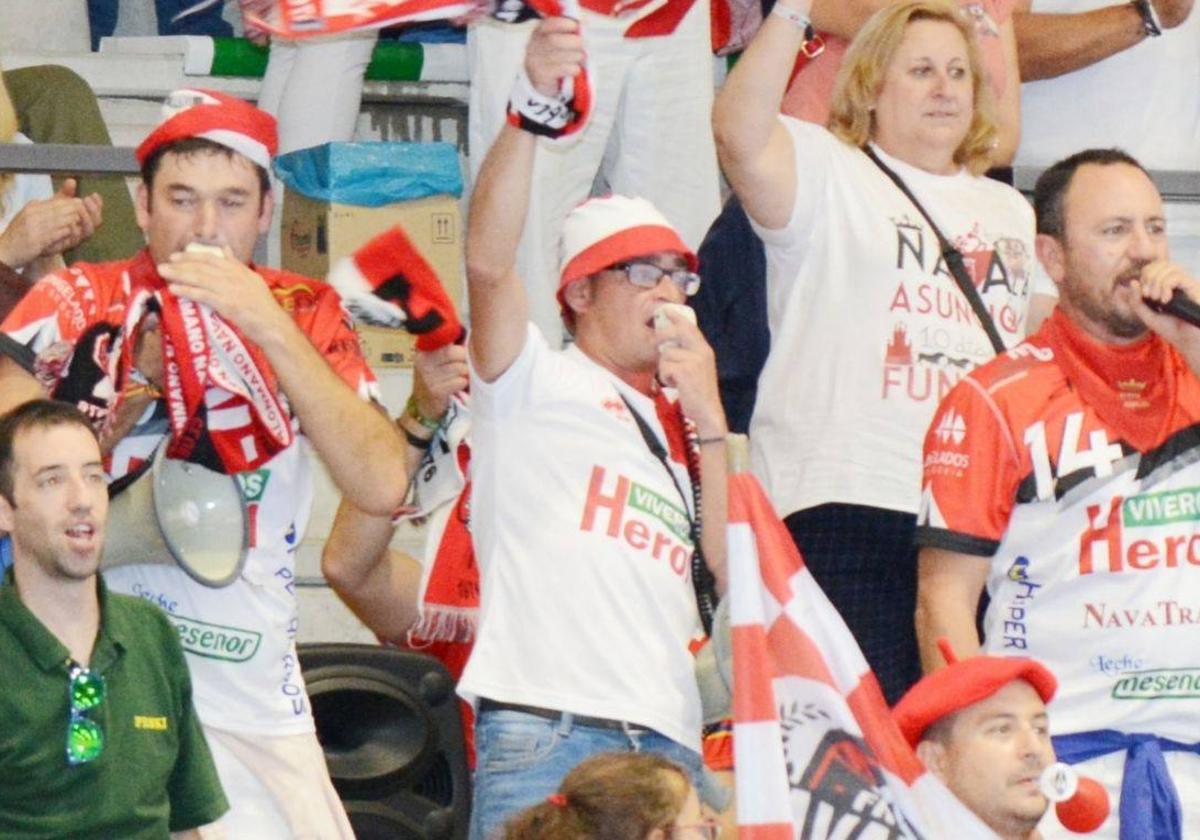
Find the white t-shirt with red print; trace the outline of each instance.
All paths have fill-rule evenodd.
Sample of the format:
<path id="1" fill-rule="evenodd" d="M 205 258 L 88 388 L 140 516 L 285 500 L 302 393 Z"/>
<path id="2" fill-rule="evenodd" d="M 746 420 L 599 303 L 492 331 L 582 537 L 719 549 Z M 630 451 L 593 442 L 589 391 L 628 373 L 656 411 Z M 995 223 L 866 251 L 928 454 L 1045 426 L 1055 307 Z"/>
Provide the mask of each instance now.
<path id="1" fill-rule="evenodd" d="M 921 439 L 939 401 L 970 370 L 994 356 L 989 340 L 941 257 L 936 237 L 915 207 L 864 153 L 816 125 L 780 116 L 792 139 L 798 183 L 792 216 L 784 227 L 773 231 L 754 226 L 766 245 L 768 318 L 772 347 L 761 376 L 750 432 L 753 466 L 781 515 L 833 501 L 915 513 L 919 495 Z M 934 175 L 901 162 L 875 147 L 876 154 L 905 181 L 947 238 L 962 251 L 968 269 L 1007 346 L 1023 339 L 1035 264 L 1033 210 L 1025 199 L 1011 187 L 962 171 L 952 175 Z"/>
<path id="2" fill-rule="evenodd" d="M 652 399 L 632 389 L 574 347 L 552 352 L 540 332 L 531 325 L 522 351 L 509 369 L 491 384 L 472 374 L 472 473 L 471 524 L 481 577 L 481 611 L 475 646 L 458 688 L 462 696 L 548 708 L 643 725 L 699 752 L 701 728 L 700 705 L 688 643 L 700 631 L 691 574 L 692 547 L 685 510 L 691 507 L 690 483 L 676 429 L 664 431 Z M 625 399 L 670 449 L 669 463 L 685 499 L 641 435 Z"/>

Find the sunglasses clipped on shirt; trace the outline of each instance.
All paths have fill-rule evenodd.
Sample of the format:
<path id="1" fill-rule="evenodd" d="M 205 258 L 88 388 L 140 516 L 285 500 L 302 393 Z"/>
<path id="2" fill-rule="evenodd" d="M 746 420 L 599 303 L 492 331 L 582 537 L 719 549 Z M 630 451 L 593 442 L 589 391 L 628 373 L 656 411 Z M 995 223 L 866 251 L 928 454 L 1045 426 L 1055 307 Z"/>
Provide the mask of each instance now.
<path id="1" fill-rule="evenodd" d="M 665 274 L 687 298 L 694 295 L 700 287 L 701 277 L 696 273 L 683 269 L 665 269 L 653 263 L 631 261 L 612 265 L 609 270 L 622 272 L 630 283 L 640 288 L 651 289 L 656 288 Z"/>
<path id="2" fill-rule="evenodd" d="M 66 740 L 66 756 L 69 767 L 88 763 L 99 757 L 103 751 L 105 741 L 103 731 L 97 721 L 87 716 L 102 704 L 106 696 L 106 686 L 103 676 L 77 663 L 72 662 L 69 674 L 70 680 L 68 689 L 69 717 Z"/>

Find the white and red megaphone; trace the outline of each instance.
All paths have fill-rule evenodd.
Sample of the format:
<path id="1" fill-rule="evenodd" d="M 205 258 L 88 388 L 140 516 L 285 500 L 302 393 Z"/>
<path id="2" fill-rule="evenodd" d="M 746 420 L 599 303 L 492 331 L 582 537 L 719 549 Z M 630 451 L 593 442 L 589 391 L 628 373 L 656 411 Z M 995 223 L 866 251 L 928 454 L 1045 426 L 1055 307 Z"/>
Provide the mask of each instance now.
<path id="1" fill-rule="evenodd" d="M 1110 809 L 1109 797 L 1104 787 L 1092 778 L 1081 776 L 1068 764 L 1057 762 L 1046 767 L 1040 776 L 1039 785 L 1042 792 L 1055 806 L 1058 818 L 1063 827 L 1075 833 L 1086 834 L 1097 830 L 1108 817 Z"/>

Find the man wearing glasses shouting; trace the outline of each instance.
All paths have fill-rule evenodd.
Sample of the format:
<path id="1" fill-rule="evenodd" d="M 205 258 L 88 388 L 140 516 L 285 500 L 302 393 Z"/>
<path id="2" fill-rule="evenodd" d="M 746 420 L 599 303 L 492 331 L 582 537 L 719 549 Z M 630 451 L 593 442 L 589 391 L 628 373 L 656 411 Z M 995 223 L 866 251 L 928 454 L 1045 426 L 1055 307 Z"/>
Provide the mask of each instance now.
<path id="1" fill-rule="evenodd" d="M 471 837 L 485 838 L 510 815 L 552 794 L 567 771 L 593 753 L 618 750 L 654 751 L 676 761 L 700 782 L 700 704 L 688 645 L 725 580 L 725 420 L 718 394 L 713 353 L 694 324 L 681 315 L 683 300 L 697 289 L 696 259 L 658 210 L 642 199 L 612 196 L 585 201 L 564 222 L 558 304 L 576 342 L 567 351 L 554 351 L 529 319 L 529 304 L 514 261 L 526 215 L 539 118 L 554 121 L 557 109 L 532 107 L 536 98 L 554 102 L 563 78 L 578 76 L 584 56 L 577 23 L 564 17 L 541 22 L 526 48 L 525 68 L 537 96 L 526 94 L 484 161 L 474 192 L 467 241 L 467 268 L 472 328 L 469 340 L 473 421 L 471 528 L 481 575 L 481 611 L 475 646 L 460 683 L 460 692 L 477 707 L 477 762 Z"/>
<path id="2" fill-rule="evenodd" d="M 198 827 L 216 821 L 228 808 L 201 728 L 193 709 L 190 679 L 176 633 L 161 611 L 143 599 L 108 592 L 97 572 L 105 531 L 109 497 L 97 439 L 85 415 L 64 403 L 36 399 L 0 417 L 0 528 L 12 535 L 14 563 L 0 589 L 0 757 L 0 836 L 14 839 L 32 837 L 118 837 L 123 838 L 200 837 Z"/>

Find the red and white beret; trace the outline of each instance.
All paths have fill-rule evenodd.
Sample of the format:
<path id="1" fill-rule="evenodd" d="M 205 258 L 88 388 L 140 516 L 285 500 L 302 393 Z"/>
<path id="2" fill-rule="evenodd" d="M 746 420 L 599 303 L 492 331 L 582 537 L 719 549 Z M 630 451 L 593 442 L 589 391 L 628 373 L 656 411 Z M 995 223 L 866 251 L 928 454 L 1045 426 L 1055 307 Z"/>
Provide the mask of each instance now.
<path id="1" fill-rule="evenodd" d="M 1023 679 L 1031 685 L 1045 704 L 1051 701 L 1057 689 L 1057 680 L 1049 670 L 1033 659 L 1016 657 L 976 656 L 959 661 L 945 638 L 937 640 L 948 666 L 922 678 L 902 697 L 892 710 L 892 716 L 908 743 L 915 748 L 928 728 L 943 717 L 961 710 L 989 697 L 1014 680 Z"/>
<path id="2" fill-rule="evenodd" d="M 140 166 L 161 146 L 183 139 L 195 137 L 203 138 L 236 151 L 264 169 L 269 169 L 278 146 L 276 121 L 274 117 L 243 100 L 212 90 L 193 88 L 177 90 L 169 94 L 163 105 L 163 120 L 136 149 L 135 156 Z"/>
<path id="3" fill-rule="evenodd" d="M 681 253 L 686 260 L 689 270 L 696 271 L 698 259 L 662 214 L 646 199 L 616 195 L 587 199 L 568 214 L 563 226 L 558 300 L 563 306 L 563 292 L 571 283 L 620 262 L 665 251 Z"/>

